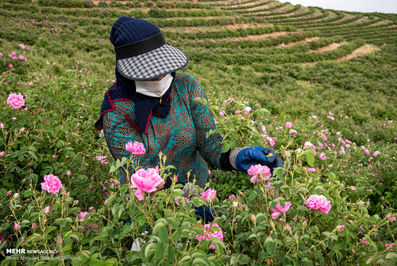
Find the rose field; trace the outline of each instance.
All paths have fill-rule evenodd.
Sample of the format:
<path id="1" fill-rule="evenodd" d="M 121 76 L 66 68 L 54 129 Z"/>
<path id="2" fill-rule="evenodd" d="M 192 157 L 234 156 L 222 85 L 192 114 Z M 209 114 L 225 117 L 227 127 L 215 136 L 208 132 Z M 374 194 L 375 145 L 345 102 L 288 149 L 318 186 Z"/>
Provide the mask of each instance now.
<path id="1" fill-rule="evenodd" d="M 185 1 L 181 0 L 117 1 L 57 0 L 2 0 L 0 4 L 0 249 L 1 265 L 329 265 L 397 265 L 397 14 L 347 12 L 297 5 L 271 0 Z M 139 159 L 146 151 L 141 142 L 127 143 L 126 148 L 132 156 L 116 162 L 110 154 L 103 132 L 95 129 L 104 94 L 115 81 L 115 53 L 109 37 L 111 26 L 121 15 L 147 19 L 160 27 L 167 42 L 185 52 L 189 58 L 189 65 L 180 71 L 194 76 L 204 88 L 208 99 L 196 98 L 197 103 L 206 105 L 213 111 L 217 132 L 207 133 L 223 135 L 223 152 L 237 147 L 260 146 L 273 148 L 285 163 L 271 173 L 266 166 L 253 165 L 246 173 L 210 169 L 210 183 L 202 190 L 193 180 L 187 190 L 172 173 L 173 167 L 162 154 L 158 167 L 145 169 L 139 166 Z M 210 206 L 215 220 L 207 223 L 195 213 L 195 207 Z M 119 167 L 136 170 L 128 174 L 129 184 L 120 185 Z M 162 188 L 167 177 L 173 181 L 169 189 Z"/>

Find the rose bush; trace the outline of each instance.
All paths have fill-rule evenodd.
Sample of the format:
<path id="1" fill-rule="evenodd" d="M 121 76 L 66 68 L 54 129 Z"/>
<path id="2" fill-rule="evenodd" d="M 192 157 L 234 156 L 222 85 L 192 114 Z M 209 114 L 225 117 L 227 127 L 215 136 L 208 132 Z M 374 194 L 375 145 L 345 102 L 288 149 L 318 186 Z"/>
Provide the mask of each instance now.
<path id="1" fill-rule="evenodd" d="M 331 264 L 336 263 L 359 264 L 395 261 L 396 249 L 393 238 L 396 233 L 394 213 L 386 212 L 381 215 L 371 215 L 368 211 L 369 200 L 352 200 L 349 187 L 332 172 L 317 155 L 319 147 L 306 144 L 294 144 L 296 139 L 286 131 L 281 131 L 285 136 L 272 136 L 276 141 L 276 145 L 287 144 L 280 149 L 285 161 L 284 168 L 275 169 L 271 178 L 269 168 L 259 165 L 252 166 L 247 174 L 236 176 L 231 172 L 227 173 L 232 178 L 239 178 L 234 182 L 248 182 L 249 187 L 223 199 L 218 194 L 222 189 L 216 186 L 217 182 L 210 182 L 215 186 L 202 189 L 192 184 L 197 193 L 187 196 L 174 177 L 169 189 L 160 188 L 169 175 L 169 170 L 172 166 L 167 166 L 165 158 L 161 155 L 159 168 L 142 169 L 138 164 L 140 158 L 136 155 L 111 163 L 110 172 L 118 177 L 118 168 L 123 167 L 129 177 L 129 184 L 119 185 L 118 178 L 105 181 L 102 186 L 103 195 L 100 202 L 84 206 L 80 204 L 77 193 L 72 196 L 71 183 L 65 182 L 53 174 L 44 175 L 36 181 L 31 177 L 26 178 L 31 193 L 0 190 L 2 202 L 10 214 L 1 226 L 4 246 L 29 249 L 55 249 L 61 261 L 68 256 L 77 256 L 81 263 L 118 263 L 139 264 L 144 263 L 167 264 L 184 264 L 188 262 L 195 264 L 302 264 Z M 195 213 L 194 208 L 210 204 L 216 221 L 206 225 Z M 140 251 L 130 251 L 131 244 L 138 238 L 142 239 Z M 237 113 L 228 117 L 236 121 L 242 121 Z M 262 130 L 258 138 L 267 141 Z M 316 171 L 307 171 L 312 167 Z M 65 171 L 65 176 L 72 173 Z"/>
<path id="2" fill-rule="evenodd" d="M 85 66 L 81 61 L 94 59 L 96 46 L 71 38 L 84 53 L 89 50 L 89 58 L 84 56 L 67 58 L 60 52 L 77 53 L 68 42 L 63 48 L 42 34 L 34 45 L 41 48 L 34 50 L 31 45 L 16 46 L 19 42 L 2 42 L 2 51 L 12 56 L 1 56 L 0 154 L 0 235 L 1 255 L 6 257 L 5 248 L 53 250 L 54 264 L 69 263 L 66 257 L 78 257 L 76 264 L 90 263 L 94 265 L 109 264 L 275 264 L 395 264 L 396 207 L 395 162 L 395 109 L 392 104 L 374 108 L 368 99 L 360 98 L 354 103 L 341 107 L 347 95 L 329 88 L 333 83 L 361 89 L 349 99 L 362 94 L 362 87 L 378 87 L 378 82 L 368 82 L 366 75 L 384 78 L 393 71 L 381 73 L 375 68 L 354 80 L 347 66 L 321 63 L 320 67 L 302 71 L 295 65 L 275 66 L 256 62 L 248 66 L 257 72 L 246 71 L 238 65 L 220 64 L 218 69 L 202 58 L 208 57 L 212 61 L 223 56 L 203 50 L 190 52 L 200 65 L 190 69 L 193 73 L 205 74 L 208 79 L 200 79 L 205 88 L 219 87 L 212 103 L 218 130 L 225 138 L 224 150 L 251 145 L 272 146 L 283 159 L 286 164 L 271 177 L 265 167 L 256 177 L 241 173 L 211 170 L 211 188 L 196 188 L 197 193 L 188 197 L 174 178 L 170 189 L 161 189 L 160 181 L 169 177 L 163 159 L 151 186 L 142 185 L 143 200 L 139 200 L 135 194 L 139 190 L 133 184 L 119 185 L 117 168 L 124 167 L 129 177 L 140 171 L 139 156 L 144 151 L 139 143 L 135 143 L 130 160 L 113 163 L 102 134 L 94 131 L 93 127 L 104 90 L 111 85 L 110 69 L 101 66 L 111 60 L 100 50 L 99 64 Z M 205 224 L 195 213 L 194 207 L 211 204 L 217 226 Z M 18 109 L 7 103 L 8 96 L 16 92 L 22 92 L 24 104 Z M 319 100 L 321 88 L 335 94 L 327 104 Z M 136 238 L 146 240 L 138 253 L 129 250 Z M 326 199 L 312 202 L 317 210 L 310 209 L 306 204 L 312 195 L 323 195 Z M 52 175 L 61 181 L 41 188 L 46 176 Z M 88 26 L 92 21 L 83 15 L 70 29 L 78 25 Z M 37 37 L 29 31 L 24 37 L 34 42 Z M 241 101 L 244 89 L 254 96 Z M 227 87 L 233 95 L 240 95 L 237 99 L 229 98 Z M 347 76 L 333 78 L 337 70 Z M 206 19 L 189 23 L 206 25 Z M 311 90 L 305 81 L 315 82 Z M 374 66 L 386 59 L 375 59 Z M 278 40 L 264 42 L 274 46 Z M 233 71 L 230 79 L 222 76 Z M 304 104 L 297 99 L 302 99 L 313 104 Z M 273 83 L 274 88 L 260 86 Z M 233 88 L 237 83 L 241 83 L 242 88 Z M 297 87 L 294 79 L 300 76 Z M 212 42 L 205 41 L 209 49 Z M 383 95 L 379 103 L 388 98 Z M 4 14 L 14 12 L 7 9 Z M 356 106 L 362 102 L 365 107 Z"/>

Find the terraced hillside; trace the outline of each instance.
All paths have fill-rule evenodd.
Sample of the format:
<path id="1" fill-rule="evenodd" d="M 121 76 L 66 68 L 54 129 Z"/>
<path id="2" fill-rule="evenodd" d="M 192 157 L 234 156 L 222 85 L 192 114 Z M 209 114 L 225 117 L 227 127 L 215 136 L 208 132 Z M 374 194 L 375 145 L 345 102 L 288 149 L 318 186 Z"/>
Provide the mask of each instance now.
<path id="1" fill-rule="evenodd" d="M 83 261 L 98 265 L 99 261 L 108 259 L 110 263 L 155 263 L 184 264 L 202 257 L 216 264 L 284 264 L 357 265 L 396 262 L 395 225 L 397 160 L 397 14 L 347 12 L 297 5 L 271 0 L 186 1 L 180 0 L 119 1 L 57 0 L 1 0 L 0 5 L 0 204 L 0 239 L 3 247 L 16 248 L 22 245 L 45 249 L 62 247 L 63 255 L 79 254 Z M 205 90 L 219 128 L 229 148 L 236 146 L 272 146 L 285 162 L 283 170 L 274 182 L 279 198 L 248 178 L 246 174 L 211 169 L 211 187 L 218 191 L 220 213 L 228 213 L 217 220 L 224 231 L 225 245 L 217 243 L 217 251 L 209 250 L 210 242 L 202 242 L 186 232 L 196 233 L 196 218 L 189 219 L 189 212 L 173 205 L 173 194 L 164 206 L 174 206 L 163 213 L 192 226 L 175 233 L 184 223 L 168 223 L 167 232 L 175 238 L 155 248 L 158 242 L 145 245 L 147 251 L 135 254 L 129 251 L 132 237 L 145 231 L 144 224 L 148 221 L 152 226 L 159 221 L 163 210 L 153 214 L 158 220 L 150 220 L 145 213 L 132 222 L 136 229 L 126 223 L 131 202 L 140 203 L 132 196 L 129 202 L 121 196 L 116 172 L 108 173 L 113 161 L 102 133 L 96 131 L 93 125 L 98 117 L 104 93 L 114 82 L 115 53 L 109 38 L 111 26 L 121 15 L 147 19 L 160 27 L 169 43 L 184 51 L 189 56 L 189 65 L 181 71 L 194 75 Z M 59 175 L 66 192 L 53 199 L 40 189 L 44 175 Z M 332 212 L 314 213 L 304 202 L 312 194 L 326 195 L 332 203 Z M 22 93 L 26 101 L 23 109 L 12 109 L 6 99 L 13 93 Z M 272 209 L 280 202 L 286 211 L 276 221 Z M 80 213 L 89 212 L 90 224 L 83 224 Z M 155 229 L 154 236 L 162 240 L 165 231 Z M 51 212 L 34 212 L 38 208 L 43 209 L 51 205 Z M 174 242 L 183 242 L 183 248 L 174 248 Z M 60 198 L 69 209 L 60 208 Z M 175 252 L 175 258 L 163 256 Z M 227 251 L 219 253 L 220 245 Z M 284 203 L 292 204 L 290 211 Z"/>
<path id="2" fill-rule="evenodd" d="M 143 3 L 139 1 L 93 1 L 13 1 L 13 3 L 2 2 L 1 9 L 2 30 L 0 34 L 3 43 L 15 41 L 46 49 L 45 57 L 57 59 L 67 68 L 76 63 L 69 59 L 77 57 L 82 64 L 87 63 L 95 65 L 92 70 L 99 71 L 99 75 L 110 77 L 114 56 L 108 37 L 110 27 L 117 17 L 124 15 L 149 19 L 161 27 L 170 43 L 185 50 L 190 57 L 191 63 L 188 70 L 197 75 L 207 74 L 201 78 L 208 91 L 227 84 L 229 90 L 243 94 L 266 84 L 271 85 L 276 78 L 274 69 L 299 69 L 305 66 L 312 66 L 320 62 L 332 63 L 344 58 L 352 59 L 382 49 L 381 54 L 386 53 L 393 57 L 397 38 L 396 15 L 390 15 L 375 13 L 368 14 L 325 10 L 320 8 L 307 8 L 299 5 L 295 6 L 274 1 L 195 1 L 191 2 L 171 1 L 154 1 Z M 341 88 L 355 87 L 359 84 L 347 84 Z M 234 84 L 241 86 L 237 91 Z M 228 69 L 226 76 L 224 68 Z M 305 69 L 304 73 L 312 71 Z"/>

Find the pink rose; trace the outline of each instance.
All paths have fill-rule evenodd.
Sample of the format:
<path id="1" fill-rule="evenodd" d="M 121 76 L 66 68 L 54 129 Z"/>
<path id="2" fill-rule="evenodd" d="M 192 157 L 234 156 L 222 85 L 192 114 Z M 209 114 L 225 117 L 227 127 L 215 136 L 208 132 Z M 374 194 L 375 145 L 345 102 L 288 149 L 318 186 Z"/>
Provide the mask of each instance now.
<path id="1" fill-rule="evenodd" d="M 20 49 L 25 49 L 25 45 L 24 44 L 20 44 L 18 45 Z"/>
<path id="2" fill-rule="evenodd" d="M 50 206 L 46 206 L 43 211 L 44 214 L 47 214 L 50 210 Z"/>
<path id="3" fill-rule="evenodd" d="M 342 231 L 343 230 L 345 226 L 343 225 L 338 225 L 337 229 L 338 231 Z"/>
<path id="4" fill-rule="evenodd" d="M 294 135 L 298 134 L 297 133 L 297 131 L 293 129 L 290 129 L 289 134 Z"/>
<path id="5" fill-rule="evenodd" d="M 7 100 L 7 104 L 11 105 L 11 107 L 15 109 L 20 109 L 23 105 L 24 107 L 25 102 L 24 97 L 22 94 L 18 93 L 19 94 L 13 93 L 11 93 L 8 98 Z"/>
<path id="6" fill-rule="evenodd" d="M 266 166 L 263 166 L 259 164 L 255 165 L 251 165 L 251 166 L 247 171 L 248 174 L 252 176 L 250 180 L 252 183 L 259 182 L 263 180 L 266 181 L 267 179 L 267 177 L 271 177 L 271 175 L 270 168 Z"/>
<path id="7" fill-rule="evenodd" d="M 320 152 L 319 158 L 322 160 L 326 160 L 327 158 L 324 152 L 322 152 L 321 154 Z"/>
<path id="8" fill-rule="evenodd" d="M 216 190 L 209 188 L 211 189 L 206 190 L 206 191 L 201 193 L 201 197 L 200 198 L 204 199 L 208 202 L 211 202 L 216 196 L 216 192 L 217 194 Z"/>
<path id="9" fill-rule="evenodd" d="M 328 214 L 328 213 L 331 208 L 331 202 L 327 200 L 325 196 L 321 195 L 320 196 L 316 195 L 310 195 L 305 204 L 308 207 L 311 209 L 315 210 L 319 209 L 326 214 Z"/>
<path id="10" fill-rule="evenodd" d="M 108 163 L 106 159 L 108 157 L 104 156 L 98 156 L 97 155 L 96 160 L 101 162 L 101 164 L 107 164 Z"/>
<path id="11" fill-rule="evenodd" d="M 129 188 L 137 188 L 137 189 L 134 195 L 139 199 L 137 200 L 143 200 L 144 196 L 144 192 L 150 193 L 156 191 L 158 186 L 162 185 L 165 183 L 163 179 L 159 174 L 157 168 L 149 168 L 147 169 L 139 169 L 136 173 L 132 174 L 131 178 L 131 182 L 132 186 Z"/>
<path id="12" fill-rule="evenodd" d="M 15 231 L 20 229 L 20 225 L 19 224 L 14 222 L 14 229 Z"/>
<path id="13" fill-rule="evenodd" d="M 276 205 L 276 209 L 281 212 L 284 213 L 288 211 L 291 205 L 291 203 L 289 202 L 285 202 L 284 207 L 283 207 L 279 204 Z"/>
<path id="14" fill-rule="evenodd" d="M 287 128 L 291 128 L 292 127 L 292 123 L 290 122 L 286 122 L 285 127 Z"/>
<path id="15" fill-rule="evenodd" d="M 272 215 L 271 215 L 273 219 L 277 219 L 278 217 L 281 213 L 285 213 L 290 209 L 291 203 L 289 202 L 285 202 L 283 207 L 279 204 L 276 205 L 276 209 L 270 208 L 270 209 L 272 213 Z"/>
<path id="16" fill-rule="evenodd" d="M 275 141 L 273 140 L 274 139 L 268 136 L 265 137 L 265 138 L 269 143 L 269 145 L 273 147 L 275 145 Z"/>
<path id="17" fill-rule="evenodd" d="M 48 175 L 45 175 L 44 178 L 44 182 L 41 183 L 42 190 L 46 190 L 47 192 L 55 194 L 59 192 L 59 190 L 63 187 L 61 182 L 58 177 L 52 174 Z"/>
<path id="18" fill-rule="evenodd" d="M 84 221 L 86 216 L 88 213 L 89 212 L 81 212 L 78 214 L 78 218 L 80 221 Z"/>
<path id="19" fill-rule="evenodd" d="M 202 239 L 207 240 L 213 238 L 217 238 L 222 241 L 224 241 L 223 234 L 222 230 L 217 223 L 212 223 L 214 224 L 205 224 L 203 227 L 203 235 L 199 235 L 199 234 L 196 235 L 196 239 L 200 242 Z M 210 248 L 211 249 L 215 249 L 215 246 L 211 245 Z"/>
<path id="20" fill-rule="evenodd" d="M 145 153 L 146 151 L 144 145 L 142 143 L 134 141 L 136 142 L 132 143 L 132 141 L 131 141 L 127 143 L 125 147 L 126 147 L 126 150 L 131 152 L 132 154 L 137 155 L 141 155 Z"/>
<path id="21" fill-rule="evenodd" d="M 315 145 L 308 141 L 307 140 L 304 144 L 304 147 L 308 149 L 311 148 L 315 150 Z"/>
<path id="22" fill-rule="evenodd" d="M 373 154 L 374 157 L 378 156 L 380 153 L 380 151 L 375 151 Z"/>

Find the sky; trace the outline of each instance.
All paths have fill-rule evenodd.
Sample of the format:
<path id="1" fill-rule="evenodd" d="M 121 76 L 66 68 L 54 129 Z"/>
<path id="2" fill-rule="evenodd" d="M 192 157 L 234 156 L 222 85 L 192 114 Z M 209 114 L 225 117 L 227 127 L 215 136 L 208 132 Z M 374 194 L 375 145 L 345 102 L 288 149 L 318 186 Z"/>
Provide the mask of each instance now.
<path id="1" fill-rule="evenodd" d="M 328 9 L 340 10 L 345 11 L 370 12 L 394 13 L 397 14 L 397 0 L 278 0 L 281 2 L 289 2 L 295 5 L 300 4 L 303 6 L 314 6 L 323 8 Z"/>

